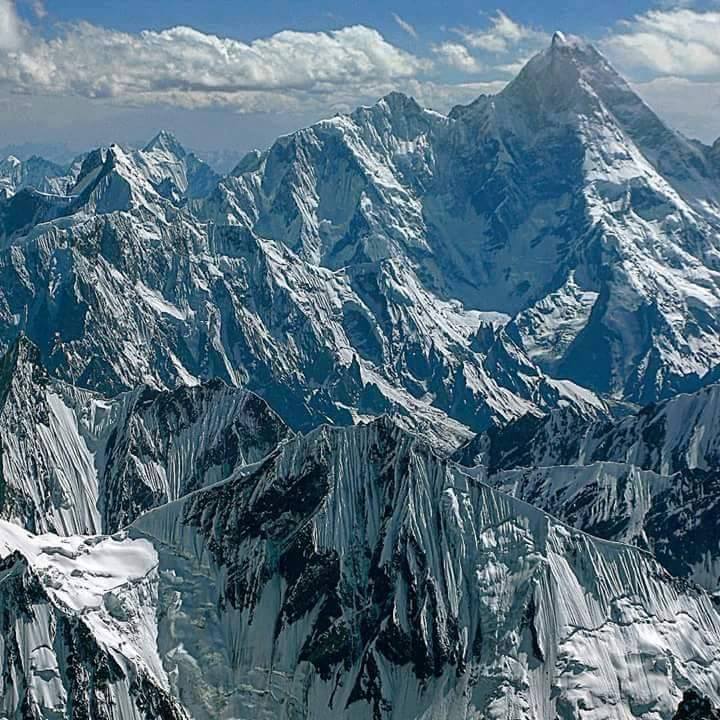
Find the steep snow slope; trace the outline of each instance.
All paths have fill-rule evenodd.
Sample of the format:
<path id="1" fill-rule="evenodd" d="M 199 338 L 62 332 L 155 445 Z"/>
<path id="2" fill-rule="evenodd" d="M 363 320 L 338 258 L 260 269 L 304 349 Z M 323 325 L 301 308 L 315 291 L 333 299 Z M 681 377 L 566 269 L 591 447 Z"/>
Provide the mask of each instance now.
<path id="1" fill-rule="evenodd" d="M 159 552 L 161 573 L 159 647 L 164 666 L 191 714 L 197 718 L 435 718 L 541 718 L 558 717 L 671 719 L 686 688 L 694 688 L 717 704 L 720 670 L 715 649 L 720 638 L 720 619 L 707 594 L 669 576 L 649 555 L 627 546 L 599 541 L 569 528 L 536 509 L 493 490 L 439 459 L 426 445 L 385 419 L 366 425 L 343 429 L 324 427 L 288 443 L 250 475 L 239 476 L 148 513 L 135 522 L 133 536 L 151 541 Z M 204 632 L 195 631 L 200 607 Z"/>
<path id="2" fill-rule="evenodd" d="M 459 299 L 468 307 L 517 315 L 513 327 L 529 352 L 545 369 L 607 393 L 645 402 L 698 386 L 703 376 L 720 363 L 719 287 L 720 184 L 711 149 L 689 141 L 666 127 L 590 45 L 557 34 L 549 49 L 535 57 L 501 93 L 455 109 L 446 117 L 420 108 L 414 100 L 393 92 L 374 106 L 333 118 L 278 140 L 267 152 L 250 154 L 207 200 L 205 215 L 221 224 L 236 223 L 284 243 L 309 262 L 335 268 L 394 258 L 413 268 L 428 289 L 443 297 Z"/>
<path id="3" fill-rule="evenodd" d="M 682 394 L 664 402 L 647 406 L 637 412 L 615 420 L 580 415 L 570 406 L 541 417 L 529 416 L 499 428 L 495 427 L 479 435 L 455 453 L 454 459 L 467 466 L 482 464 L 488 466 L 491 471 L 522 466 L 527 467 L 556 465 L 587 464 L 596 461 L 609 461 L 633 464 L 642 469 L 666 475 L 689 470 L 715 471 L 720 460 L 720 385 L 714 384 L 694 393 Z"/>
<path id="4" fill-rule="evenodd" d="M 49 370 L 74 383 L 110 394 L 144 383 L 163 388 L 219 376 L 231 385 L 244 385 L 267 399 L 294 428 L 309 428 L 327 420 L 344 424 L 386 412 L 403 414 L 409 426 L 429 428 L 442 446 L 451 447 L 494 420 L 508 420 L 528 412 L 538 413 L 562 403 L 599 405 L 596 398 L 569 382 L 555 382 L 534 366 L 505 332 L 481 341 L 477 333 L 488 324 L 499 325 L 503 317 L 466 310 L 456 301 L 442 301 L 427 290 L 412 270 L 396 259 L 334 271 L 308 264 L 283 245 L 260 237 L 236 225 L 205 224 L 161 195 L 135 156 L 115 147 L 87 156 L 74 191 L 63 206 L 24 204 L 22 192 L 10 199 L 5 250 L 0 249 L 0 335 L 7 344 L 22 330 L 37 343 Z"/>
<path id="5" fill-rule="evenodd" d="M 714 384 L 696 393 L 679 396 L 618 420 L 580 418 L 571 408 L 557 411 L 544 418 L 528 417 L 480 435 L 453 455 L 461 464 L 485 466 L 475 472 L 486 477 L 488 483 L 525 500 L 594 535 L 647 546 L 674 575 L 691 578 L 714 592 L 720 588 L 720 494 L 718 427 L 720 420 L 720 386 Z"/>
<path id="6" fill-rule="evenodd" d="M 33 536 L 15 526 L 0 520 L 0 712 L 3 717 L 40 719 L 61 718 L 93 718 L 99 720 L 183 720 L 188 716 L 169 692 L 169 683 L 156 649 L 157 556 L 149 542 L 116 538 L 61 538 L 53 535 Z"/>
<path id="7" fill-rule="evenodd" d="M 14 156 L 10 156 L 0 163 L 0 197 L 4 193 L 8 197 L 25 188 L 33 188 L 41 192 L 57 195 L 63 195 L 72 184 L 73 180 L 72 168 L 66 168 L 34 155 L 23 162 Z"/>
<path id="8" fill-rule="evenodd" d="M 37 348 L 22 337 L 3 358 L 0 367 L 0 512 L 2 517 L 13 521 L 33 532 L 55 531 L 64 535 L 99 531 L 98 488 L 93 450 L 83 435 L 78 417 L 63 401 L 62 395 L 41 364 Z M 87 393 L 84 401 L 92 404 L 93 398 Z"/>
<path id="9" fill-rule="evenodd" d="M 251 393 L 228 387 L 221 380 L 161 393 L 145 386 L 110 400 L 50 378 L 40 362 L 37 348 L 22 337 L 3 359 L 0 368 L 0 515 L 34 532 L 55 532 L 62 535 L 115 531 L 148 509 L 225 478 L 241 467 L 261 460 L 291 433 L 288 428 L 262 400 Z"/>

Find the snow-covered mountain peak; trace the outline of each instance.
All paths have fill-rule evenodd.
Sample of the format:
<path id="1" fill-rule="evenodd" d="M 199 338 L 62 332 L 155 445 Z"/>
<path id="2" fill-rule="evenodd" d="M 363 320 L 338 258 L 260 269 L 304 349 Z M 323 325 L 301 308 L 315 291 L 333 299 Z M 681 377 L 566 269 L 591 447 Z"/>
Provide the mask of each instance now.
<path id="1" fill-rule="evenodd" d="M 560 30 L 554 32 L 551 39 L 551 43 L 552 47 L 561 46 L 567 42 L 565 34 Z"/>
<path id="2" fill-rule="evenodd" d="M 258 395 L 227 385 L 218 379 L 190 387 L 183 385 L 172 391 L 160 391 L 143 386 L 110 399 L 52 378 L 42 366 L 38 349 L 21 335 L 0 362 L 0 518 L 11 520 L 33 532 L 54 532 L 60 534 L 114 532 L 151 507 L 217 481 L 245 465 L 256 463 L 271 451 L 292 432 Z"/>
<path id="3" fill-rule="evenodd" d="M 443 127 L 446 123 L 445 116 L 422 107 L 415 98 L 397 91 L 393 91 L 384 96 L 373 105 L 360 107 L 348 117 L 361 128 L 367 130 L 369 125 L 371 130 L 383 134 L 389 129 L 394 136 L 393 140 L 416 142 L 418 138 L 435 128 Z M 338 121 L 344 116 L 337 116 Z"/>
<path id="4" fill-rule="evenodd" d="M 382 107 L 386 107 L 390 113 L 395 114 L 401 113 L 405 116 L 422 114 L 427 111 L 417 102 L 415 98 L 398 91 L 394 91 L 387 94 L 380 99 L 377 104 Z"/>
<path id="5" fill-rule="evenodd" d="M 8 155 L 0 164 L 0 173 L 14 169 L 21 165 L 21 161 L 17 157 L 13 155 Z"/>
<path id="6" fill-rule="evenodd" d="M 98 212 L 129 211 L 132 207 L 149 209 L 156 214 L 161 214 L 160 209 L 166 201 L 177 207 L 185 205 L 187 200 L 206 196 L 217 184 L 219 177 L 206 163 L 184 149 L 173 135 L 163 130 L 141 150 L 127 149 L 117 144 L 95 150 L 85 158 L 71 195 L 76 196 L 83 207 L 88 203 Z"/>
<path id="7" fill-rule="evenodd" d="M 556 33 L 549 47 L 531 58 L 513 81 L 500 93 L 500 97 L 522 106 L 524 112 L 542 111 L 550 115 L 569 110 L 582 113 L 597 112 L 598 89 L 618 86 L 627 87 L 624 81 L 593 46 L 579 38 Z"/>
<path id="8" fill-rule="evenodd" d="M 568 34 L 559 30 L 553 33 L 550 46 L 550 51 L 569 52 L 575 51 L 586 52 L 594 52 L 597 54 L 592 45 L 579 36 Z"/>
<path id="9" fill-rule="evenodd" d="M 180 159 L 184 158 L 187 154 L 187 152 L 175 135 L 167 130 L 162 130 L 143 148 L 143 152 L 148 152 L 161 151 Z"/>
<path id="10" fill-rule="evenodd" d="M 239 176 L 245 173 L 253 172 L 257 171 L 265 155 L 265 152 L 256 148 L 246 153 L 239 161 L 231 171 L 230 176 Z"/>

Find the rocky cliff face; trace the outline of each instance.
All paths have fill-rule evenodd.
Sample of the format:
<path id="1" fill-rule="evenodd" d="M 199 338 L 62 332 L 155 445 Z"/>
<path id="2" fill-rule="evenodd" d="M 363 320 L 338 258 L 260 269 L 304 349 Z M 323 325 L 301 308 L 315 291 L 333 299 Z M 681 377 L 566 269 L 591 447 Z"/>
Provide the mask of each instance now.
<path id="1" fill-rule="evenodd" d="M 708 699 L 701 696 L 693 691 L 686 691 L 677 712 L 672 720 L 715 720 L 720 717 L 720 712 L 714 709 Z"/>
<path id="2" fill-rule="evenodd" d="M 229 387 L 220 381 L 163 392 L 146 387 L 109 399 L 50 378 L 40 361 L 38 349 L 23 337 L 13 347 L 0 364 L 0 460 L 2 472 L 0 487 L 0 514 L 35 533 L 53 532 L 63 535 L 117 531 L 148 509 L 225 478 L 264 457 L 291 433 L 283 421 L 256 395 Z"/>
<path id="3" fill-rule="evenodd" d="M 503 428 L 495 428 L 479 436 L 458 451 L 454 456 L 461 464 L 479 466 L 475 471 L 497 488 L 520 497 L 593 534 L 651 549 L 672 574 L 689 577 L 715 592 L 720 585 L 718 492 L 717 439 L 719 385 L 712 385 L 693 394 L 681 395 L 618 420 L 582 418 L 572 410 L 558 411 L 544 418 L 526 417 Z"/>
<path id="4" fill-rule="evenodd" d="M 530 506 L 495 491 L 438 458 L 426 445 L 385 419 L 349 429 L 323 428 L 290 442 L 249 475 L 233 479 L 146 514 L 135 523 L 133 536 L 152 542 L 160 553 L 162 618 L 157 639 L 165 665 L 195 717 L 338 717 L 495 717 L 542 718 L 586 714 L 590 717 L 673 717 L 684 686 L 697 687 L 714 699 L 718 681 L 713 643 L 720 629 L 716 608 L 703 592 L 668 575 L 650 556 L 631 547 L 595 540 L 562 524 Z M 191 630 L 198 607 L 202 607 L 206 631 L 200 638 Z"/>

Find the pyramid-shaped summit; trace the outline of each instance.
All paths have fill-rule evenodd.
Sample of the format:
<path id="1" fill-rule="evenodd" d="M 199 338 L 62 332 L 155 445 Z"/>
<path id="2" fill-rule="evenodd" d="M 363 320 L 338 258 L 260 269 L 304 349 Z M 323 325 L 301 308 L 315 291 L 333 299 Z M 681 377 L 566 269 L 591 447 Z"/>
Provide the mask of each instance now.
<path id="1" fill-rule="evenodd" d="M 501 93 L 453 110 L 449 116 L 413 109 L 412 120 L 400 118 L 405 103 L 393 94 L 372 108 L 324 121 L 286 138 L 223 184 L 212 210 L 213 217 L 229 218 L 291 248 L 307 260 L 334 269 L 396 257 L 417 270 L 427 287 L 441 297 L 460 300 L 467 308 L 509 314 L 526 350 L 547 370 L 622 398 L 645 402 L 699 385 L 720 360 L 720 323 L 714 309 L 720 301 L 713 248 L 700 238 L 718 238 L 720 194 L 716 159 L 711 149 L 689 141 L 665 125 L 591 43 L 557 32 L 547 48 L 536 55 Z"/>
<path id="2" fill-rule="evenodd" d="M 175 135 L 169 131 L 165 130 L 160 130 L 147 144 L 144 149 L 145 152 L 159 151 L 163 151 L 180 159 L 184 158 L 187 153 L 185 149 Z"/>

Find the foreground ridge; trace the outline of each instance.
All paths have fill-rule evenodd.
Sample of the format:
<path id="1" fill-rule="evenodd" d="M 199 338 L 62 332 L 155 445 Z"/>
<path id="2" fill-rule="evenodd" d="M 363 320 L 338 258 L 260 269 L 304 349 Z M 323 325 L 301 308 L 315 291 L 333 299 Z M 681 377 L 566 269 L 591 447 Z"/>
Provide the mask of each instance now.
<path id="1" fill-rule="evenodd" d="M 477 713 L 524 718 L 574 716 L 582 706 L 593 717 L 628 717 L 637 705 L 670 719 L 688 685 L 716 699 L 719 668 L 712 649 L 720 629 L 718 614 L 707 594 L 670 576 L 648 555 L 631 547 L 594 540 L 463 474 L 386 418 L 350 429 L 324 428 L 286 444 L 257 470 L 148 513 L 135 522 L 133 536 L 151 541 L 159 550 L 161 575 L 173 580 L 160 590 L 161 603 L 183 601 L 160 625 L 158 643 L 194 717 L 213 717 L 220 712 L 243 715 L 252 706 L 261 718 L 294 711 L 305 717 L 393 717 L 402 707 L 403 717 L 464 717 Z M 210 630 L 201 638 L 191 634 L 192 607 L 217 607 L 207 618 Z M 208 701 L 209 688 L 223 687 L 221 706 Z M 219 652 L 224 661 L 207 665 Z"/>

